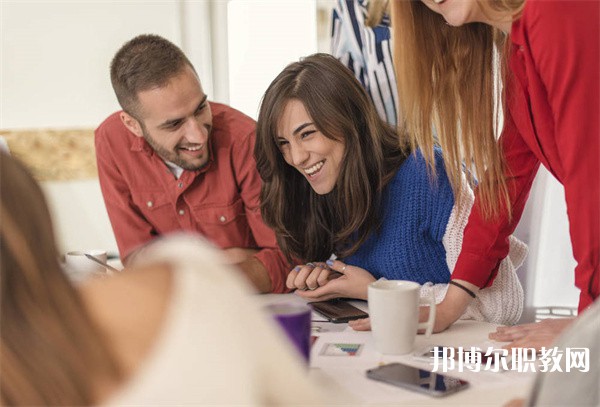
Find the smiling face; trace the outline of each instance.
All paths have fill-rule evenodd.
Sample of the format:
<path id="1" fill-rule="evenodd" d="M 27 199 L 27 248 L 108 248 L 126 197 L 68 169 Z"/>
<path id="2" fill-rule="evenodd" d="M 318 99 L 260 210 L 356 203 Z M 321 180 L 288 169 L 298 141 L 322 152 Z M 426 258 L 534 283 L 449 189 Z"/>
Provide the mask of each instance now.
<path id="1" fill-rule="evenodd" d="M 482 12 L 480 5 L 476 0 L 421 0 L 425 5 L 433 11 L 441 15 L 450 26 L 460 26 L 467 23 L 476 22 L 486 22 L 486 19 Z"/>
<path id="2" fill-rule="evenodd" d="M 138 93 L 138 99 L 140 116 L 139 121 L 123 111 L 121 118 L 126 126 L 138 137 L 143 137 L 159 156 L 164 160 L 169 161 L 186 170 L 198 170 L 208 163 L 209 153 L 207 144 L 210 136 L 212 125 L 212 113 L 200 83 L 195 72 L 187 65 L 180 73 L 171 78 L 165 86 L 150 89 Z"/>
<path id="3" fill-rule="evenodd" d="M 316 193 L 322 195 L 329 193 L 334 189 L 339 175 L 344 152 L 344 146 L 343 142 L 328 138 L 317 128 L 302 102 L 296 99 L 291 99 L 287 104 L 278 123 L 277 142 L 281 152 L 286 162 L 298 170 L 307 180 Z"/>

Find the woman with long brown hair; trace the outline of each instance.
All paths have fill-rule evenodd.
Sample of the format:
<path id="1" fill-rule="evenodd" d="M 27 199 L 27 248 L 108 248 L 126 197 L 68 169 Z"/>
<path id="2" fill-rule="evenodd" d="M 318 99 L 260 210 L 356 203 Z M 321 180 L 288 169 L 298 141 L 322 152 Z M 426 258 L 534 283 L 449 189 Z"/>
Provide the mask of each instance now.
<path id="1" fill-rule="evenodd" d="M 398 143 L 398 131 L 381 119 L 362 86 L 345 66 L 329 54 L 314 54 L 287 66 L 273 81 L 263 97 L 258 120 L 255 156 L 263 184 L 261 191 L 262 213 L 265 222 L 275 230 L 281 249 L 291 260 L 301 264 L 288 274 L 287 286 L 306 298 L 318 300 L 341 297 L 366 299 L 368 284 L 378 278 L 413 280 L 424 285 L 423 296 L 432 292 L 439 298 L 443 297 L 460 245 L 462 230 L 470 209 L 470 191 L 464 184 L 462 206 L 454 206 L 454 196 L 444 173 L 442 155 L 436 150 L 435 163 L 440 178 L 433 183 L 421 154 Z M 495 286 L 475 301 L 464 317 L 497 322 L 515 323 L 520 316 L 523 298 L 513 262 L 507 258 L 502 265 L 501 278 Z M 524 255 L 522 244 L 514 239 L 513 260 L 518 267 Z M 332 253 L 344 261 L 330 259 Z"/>
<path id="2" fill-rule="evenodd" d="M 472 292 L 492 284 L 499 262 L 508 252 L 507 238 L 518 224 L 540 162 L 564 185 L 574 257 L 578 263 L 575 272 L 576 285 L 581 291 L 579 306 L 580 312 L 600 295 L 599 265 L 600 251 L 600 135 L 599 117 L 600 5 L 597 1 L 472 0 L 433 0 L 413 1 L 395 0 L 392 6 L 395 60 L 400 106 L 410 145 L 420 148 L 433 169 L 434 144 L 439 144 L 445 153 L 445 168 L 455 191 L 459 186 L 464 165 L 481 180 L 476 192 L 477 198 L 466 229 L 462 249 L 452 278 L 460 279 Z M 500 330 L 492 337 L 504 341 L 517 340 L 511 345 L 531 347 L 549 346 L 553 337 L 571 322 L 568 318 Z M 470 299 L 462 290 L 451 287 L 440 309 L 445 327 L 460 316 Z M 503 112 L 503 123 L 498 114 L 501 107 Z"/>
<path id="3" fill-rule="evenodd" d="M 2 405 L 90 405 L 95 404 L 124 405 L 206 405 L 325 404 L 328 400 L 322 390 L 309 381 L 299 355 L 295 357 L 290 346 L 260 311 L 261 305 L 253 300 L 248 283 L 226 265 L 223 256 L 197 236 L 181 235 L 162 239 L 148 246 L 127 271 L 109 278 L 93 280 L 76 287 L 71 285 L 61 268 L 49 214 L 42 191 L 22 165 L 5 154 L 0 154 L 0 367 L 0 400 Z M 286 386 L 291 379 L 295 386 Z"/>

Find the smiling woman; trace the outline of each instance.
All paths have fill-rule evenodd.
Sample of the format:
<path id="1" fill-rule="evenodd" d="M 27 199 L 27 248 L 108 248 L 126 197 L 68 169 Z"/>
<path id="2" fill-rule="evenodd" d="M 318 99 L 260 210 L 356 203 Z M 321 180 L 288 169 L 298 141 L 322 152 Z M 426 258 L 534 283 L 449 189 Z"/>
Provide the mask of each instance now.
<path id="1" fill-rule="evenodd" d="M 368 283 L 380 277 L 415 281 L 424 285 L 423 296 L 433 290 L 438 300 L 443 297 L 460 247 L 464 225 L 469 215 L 472 193 L 464 184 L 462 205 L 454 205 L 454 195 L 444 169 L 442 155 L 438 149 L 435 155 L 438 180 L 434 183 L 421 153 L 399 143 L 407 136 L 381 119 L 362 86 L 347 68 L 329 54 L 315 54 L 289 65 L 273 81 L 264 96 L 258 119 L 255 155 L 259 172 L 263 180 L 261 195 L 263 220 L 277 232 L 279 245 L 291 261 L 312 262 L 289 272 L 287 288 L 312 289 L 298 292 L 304 297 L 314 299 L 345 297 L 366 299 Z M 514 239 L 513 259 L 505 259 L 500 266 L 500 278 L 495 286 L 480 295 L 464 316 L 501 323 L 514 323 L 520 317 L 523 295 L 515 271 L 525 255 L 524 245 Z M 323 264 L 333 253 L 344 260 Z M 465 284 L 465 289 L 475 288 Z"/>

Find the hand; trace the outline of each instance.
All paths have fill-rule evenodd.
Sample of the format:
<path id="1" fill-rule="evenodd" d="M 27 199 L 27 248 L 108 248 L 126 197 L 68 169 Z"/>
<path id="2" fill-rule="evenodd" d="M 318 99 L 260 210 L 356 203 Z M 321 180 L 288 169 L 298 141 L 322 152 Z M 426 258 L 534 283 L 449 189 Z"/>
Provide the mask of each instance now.
<path id="1" fill-rule="evenodd" d="M 370 318 L 362 318 L 364 319 L 360 319 L 349 321 L 348 323 L 351 328 L 356 331 L 370 331 L 371 329 Z"/>
<path id="2" fill-rule="evenodd" d="M 520 399 L 513 399 L 506 403 L 503 407 L 521 407 L 525 406 L 525 399 Z"/>
<path id="3" fill-rule="evenodd" d="M 243 262 L 247 260 L 255 254 L 259 252 L 258 249 L 235 247 L 230 247 L 232 248 L 223 249 L 223 253 L 225 254 L 226 264 L 238 264 Z"/>
<path id="4" fill-rule="evenodd" d="M 337 277 L 332 279 L 330 278 L 324 282 L 319 280 L 321 274 L 316 278 L 317 286 L 309 291 L 296 291 L 298 295 L 304 298 L 317 301 L 322 301 L 334 298 L 338 298 L 342 297 L 346 298 L 367 299 L 367 286 L 376 279 L 367 271 L 359 267 L 347 265 L 340 261 L 327 260 L 327 264 L 330 270 L 328 273 L 337 272 Z"/>
<path id="5" fill-rule="evenodd" d="M 496 331 L 489 334 L 489 338 L 493 340 L 510 343 L 503 347 L 507 349 L 514 348 L 532 348 L 539 350 L 543 347 L 548 348 L 552 346 L 556 339 L 574 320 L 574 318 L 561 318 L 557 319 L 546 319 L 539 322 L 513 326 L 506 326 L 498 327 Z"/>
<path id="6" fill-rule="evenodd" d="M 470 303 L 472 299 L 464 290 L 453 285 L 449 285 L 445 297 L 440 303 L 436 305 L 436 313 L 433 333 L 438 333 L 443 331 L 460 318 Z M 419 321 L 426 322 L 429 314 L 429 306 L 420 306 Z M 479 288 L 463 280 L 455 280 L 477 294 Z"/>
<path id="7" fill-rule="evenodd" d="M 313 263 L 308 263 L 305 265 L 299 265 L 289 272 L 286 282 L 286 286 L 290 289 L 309 290 L 313 290 L 326 284 L 331 279 L 339 277 L 341 274 L 332 271 L 325 263 L 319 262 L 315 262 Z"/>

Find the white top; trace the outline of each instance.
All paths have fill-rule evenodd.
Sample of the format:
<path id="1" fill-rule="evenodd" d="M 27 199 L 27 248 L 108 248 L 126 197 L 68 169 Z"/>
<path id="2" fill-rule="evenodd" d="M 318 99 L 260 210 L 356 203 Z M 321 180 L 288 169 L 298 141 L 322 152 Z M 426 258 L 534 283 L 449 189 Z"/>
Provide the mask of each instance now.
<path id="1" fill-rule="evenodd" d="M 235 405 L 322 404 L 326 402 L 320 388 L 308 379 L 306 367 L 283 336 L 262 313 L 248 286 L 236 272 L 223 264 L 219 253 L 199 238 L 191 235 L 179 235 L 158 241 L 136 260 L 140 266 L 162 262 L 170 264 L 174 271 L 174 282 L 170 306 L 159 337 L 149 355 L 133 378 L 105 404 L 112 405 Z"/>

